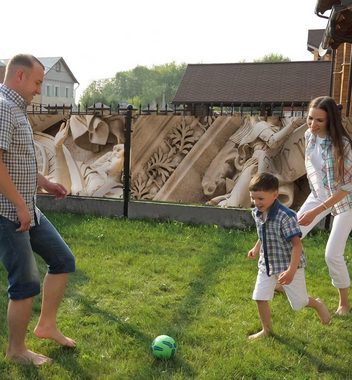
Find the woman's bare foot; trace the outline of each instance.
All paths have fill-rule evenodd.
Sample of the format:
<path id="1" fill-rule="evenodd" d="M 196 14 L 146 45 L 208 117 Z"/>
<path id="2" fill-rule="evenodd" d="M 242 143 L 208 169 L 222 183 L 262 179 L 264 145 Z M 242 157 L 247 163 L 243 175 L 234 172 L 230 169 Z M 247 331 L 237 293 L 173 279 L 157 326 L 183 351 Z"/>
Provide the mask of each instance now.
<path id="1" fill-rule="evenodd" d="M 339 306 L 335 313 L 336 315 L 341 316 L 345 316 L 349 314 L 349 306 Z"/>
<path id="2" fill-rule="evenodd" d="M 44 355 L 38 354 L 29 350 L 25 350 L 24 352 L 11 354 L 7 351 L 6 358 L 6 359 L 14 363 L 21 364 L 29 365 L 32 364 L 36 366 L 40 366 L 46 364 L 50 364 L 52 361 L 52 359 Z"/>
<path id="3" fill-rule="evenodd" d="M 329 311 L 323 301 L 318 298 L 314 301 L 316 301 L 316 310 L 318 314 L 322 324 L 330 324 L 331 320 L 331 316 Z"/>
<path id="4" fill-rule="evenodd" d="M 72 348 L 76 347 L 76 342 L 72 339 L 63 335 L 59 330 L 55 328 L 51 329 L 39 328 L 41 327 L 37 326 L 34 331 L 34 333 L 38 338 L 43 339 L 50 339 L 65 347 Z"/>
<path id="5" fill-rule="evenodd" d="M 270 335 L 270 331 L 262 330 L 260 332 L 253 334 L 249 336 L 248 335 L 248 340 L 254 340 L 265 337 Z"/>

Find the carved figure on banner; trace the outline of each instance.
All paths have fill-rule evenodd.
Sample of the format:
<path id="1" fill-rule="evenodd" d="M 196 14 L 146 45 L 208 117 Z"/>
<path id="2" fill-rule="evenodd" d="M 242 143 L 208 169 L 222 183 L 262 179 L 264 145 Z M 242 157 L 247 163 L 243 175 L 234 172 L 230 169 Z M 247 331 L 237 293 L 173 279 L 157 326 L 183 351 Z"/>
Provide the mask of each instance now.
<path id="1" fill-rule="evenodd" d="M 279 118 L 271 117 L 267 121 L 262 120 L 258 117 L 248 117 L 242 127 L 234 133 L 213 161 L 205 173 L 202 183 L 204 194 L 210 197 L 216 195 L 210 199 L 209 204 L 218 205 L 222 207 L 250 207 L 251 203 L 248 193 L 248 187 L 250 180 L 255 173 L 265 171 L 275 173 L 280 180 L 280 197 L 284 204 L 292 205 L 294 189 L 293 181 L 301 176 L 301 170 L 296 170 L 297 174 L 293 180 L 287 181 L 287 173 L 277 168 L 280 151 L 288 136 L 304 123 L 303 119 L 284 118 L 280 120 Z M 304 167 L 304 153 L 302 157 L 295 158 L 294 167 Z M 219 191 L 226 191 L 222 195 L 218 195 Z"/>
<path id="2" fill-rule="evenodd" d="M 70 127 L 73 140 L 77 146 L 83 149 L 91 151 L 96 153 L 100 151 L 102 147 L 106 146 L 108 143 L 119 144 L 123 143 L 123 138 L 124 122 L 122 117 L 118 115 L 110 115 L 102 117 L 95 115 L 74 115 L 70 117 Z"/>
<path id="3" fill-rule="evenodd" d="M 196 118 L 189 122 L 184 119 L 173 127 L 163 140 L 160 143 L 159 147 L 152 154 L 146 162 L 143 172 L 137 174 L 133 179 L 131 193 L 135 199 L 153 199 L 158 192 L 164 185 L 184 158 L 191 150 L 213 121 L 212 117 L 200 118 Z"/>
<path id="4" fill-rule="evenodd" d="M 80 167 L 84 182 L 85 185 L 83 190 L 77 195 L 85 195 L 97 197 L 103 197 L 101 196 L 119 198 L 123 196 L 123 186 L 121 180 L 121 175 L 123 170 L 124 160 L 124 144 L 116 144 L 111 151 L 106 153 L 98 159 L 89 165 L 82 163 Z"/>
<path id="5" fill-rule="evenodd" d="M 69 150 L 65 147 L 64 143 L 68 137 L 71 119 L 65 123 L 62 123 L 60 128 L 55 137 L 42 133 L 35 133 L 36 148 L 39 165 L 43 174 L 64 185 L 72 195 L 102 196 L 118 198 L 122 196 L 122 184 L 121 179 L 124 160 L 124 145 L 119 143 L 114 145 L 111 151 L 106 152 L 98 158 L 86 163 L 74 158 Z M 94 144 L 99 140 L 95 138 Z"/>
<path id="6" fill-rule="evenodd" d="M 265 117 L 255 116 L 235 117 L 229 124 L 231 132 L 215 134 L 209 133 L 214 125 L 224 127 L 229 121 L 229 117 L 201 118 L 175 116 L 161 121 L 149 116 L 139 116 L 134 128 L 136 140 L 132 140 L 132 161 L 131 196 L 135 199 L 143 199 L 185 202 L 196 194 L 199 201 L 222 207 L 251 207 L 251 202 L 248 194 L 248 184 L 254 173 L 266 171 L 274 173 L 280 180 L 280 199 L 286 206 L 299 205 L 299 196 L 306 191 L 304 156 L 304 132 L 306 128 L 305 120 L 300 118 L 283 118 L 272 116 Z M 74 115 L 60 127 L 55 136 L 44 133 L 46 131 L 34 131 L 38 165 L 41 173 L 56 182 L 63 183 L 73 195 L 117 197 L 123 197 L 122 177 L 124 154 L 124 118 L 120 115 Z M 204 150 L 200 149 L 203 143 L 213 141 L 210 149 Z M 183 170 L 188 170 L 192 177 L 188 180 Z M 159 133 L 152 135 L 157 122 Z M 351 122 L 345 124 L 348 130 L 352 131 Z M 138 152 L 138 160 L 133 161 L 133 155 Z M 148 136 L 149 140 L 142 137 Z"/>

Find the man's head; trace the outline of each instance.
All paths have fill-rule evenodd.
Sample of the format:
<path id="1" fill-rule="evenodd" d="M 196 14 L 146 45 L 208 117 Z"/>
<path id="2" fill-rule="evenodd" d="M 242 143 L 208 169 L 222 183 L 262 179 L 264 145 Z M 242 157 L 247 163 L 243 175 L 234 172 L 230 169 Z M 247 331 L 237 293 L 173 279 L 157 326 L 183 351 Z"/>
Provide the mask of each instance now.
<path id="1" fill-rule="evenodd" d="M 266 212 L 276 200 L 279 194 L 279 183 L 278 178 L 273 175 L 269 173 L 262 173 L 254 176 L 251 180 L 249 185 L 249 189 L 251 198 L 258 210 L 262 212 Z"/>
<path id="2" fill-rule="evenodd" d="M 31 55 L 19 54 L 11 59 L 8 63 L 6 69 L 4 83 L 5 85 L 15 91 L 24 98 L 27 104 L 30 104 L 34 96 L 41 93 L 41 87 L 44 76 L 44 67 L 38 59 Z"/>

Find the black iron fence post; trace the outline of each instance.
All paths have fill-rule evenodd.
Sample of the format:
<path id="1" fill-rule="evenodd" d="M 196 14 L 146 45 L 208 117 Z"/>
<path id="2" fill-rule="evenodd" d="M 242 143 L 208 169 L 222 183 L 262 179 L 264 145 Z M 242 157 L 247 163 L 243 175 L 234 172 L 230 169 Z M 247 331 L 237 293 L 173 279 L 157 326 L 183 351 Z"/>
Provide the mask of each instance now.
<path id="1" fill-rule="evenodd" d="M 123 210 L 123 214 L 127 219 L 128 215 L 129 198 L 130 192 L 130 162 L 131 140 L 131 136 L 132 114 L 133 106 L 128 104 L 125 117 L 125 121 L 124 136 L 125 140 L 124 147 L 124 163 L 123 186 L 123 203 L 124 201 Z"/>

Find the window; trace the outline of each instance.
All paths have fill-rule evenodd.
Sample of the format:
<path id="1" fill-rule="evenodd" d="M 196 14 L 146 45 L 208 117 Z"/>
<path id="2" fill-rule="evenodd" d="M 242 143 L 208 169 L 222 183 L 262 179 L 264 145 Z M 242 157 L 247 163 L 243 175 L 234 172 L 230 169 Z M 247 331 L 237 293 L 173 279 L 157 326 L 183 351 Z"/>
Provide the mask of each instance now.
<path id="1" fill-rule="evenodd" d="M 61 66 L 60 62 L 57 62 L 55 68 L 57 72 L 60 72 L 61 70 Z"/>
<path id="2" fill-rule="evenodd" d="M 60 86 L 55 86 L 55 97 L 59 97 L 60 96 L 59 87 Z"/>
<path id="3" fill-rule="evenodd" d="M 67 86 L 65 89 L 65 97 L 68 98 L 69 98 L 69 89 Z"/>
<path id="4" fill-rule="evenodd" d="M 46 85 L 45 90 L 45 95 L 49 97 L 51 96 L 50 86 L 51 87 L 50 85 Z"/>

